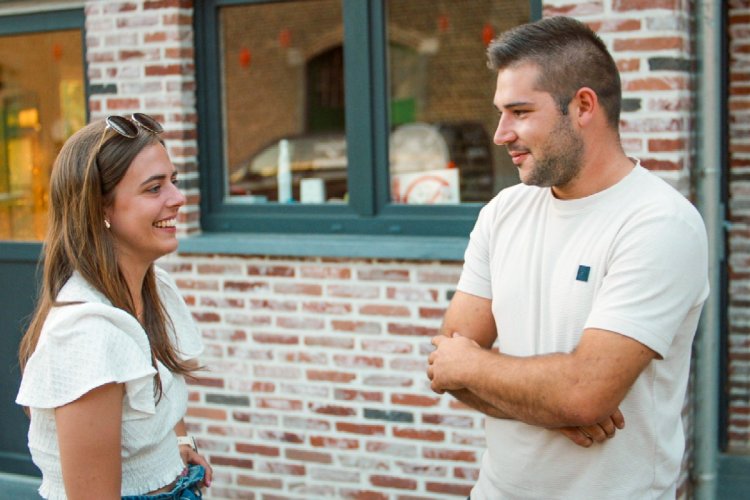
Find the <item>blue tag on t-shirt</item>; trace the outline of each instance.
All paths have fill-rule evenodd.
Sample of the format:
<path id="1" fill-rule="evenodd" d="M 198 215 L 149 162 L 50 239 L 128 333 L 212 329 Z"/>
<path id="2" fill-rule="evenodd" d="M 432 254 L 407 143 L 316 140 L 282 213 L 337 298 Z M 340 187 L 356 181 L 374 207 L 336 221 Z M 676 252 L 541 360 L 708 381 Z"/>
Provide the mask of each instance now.
<path id="1" fill-rule="evenodd" d="M 590 268 L 589 266 L 579 265 L 578 270 L 576 277 L 576 280 L 584 282 L 587 282 L 589 277 L 590 272 Z"/>

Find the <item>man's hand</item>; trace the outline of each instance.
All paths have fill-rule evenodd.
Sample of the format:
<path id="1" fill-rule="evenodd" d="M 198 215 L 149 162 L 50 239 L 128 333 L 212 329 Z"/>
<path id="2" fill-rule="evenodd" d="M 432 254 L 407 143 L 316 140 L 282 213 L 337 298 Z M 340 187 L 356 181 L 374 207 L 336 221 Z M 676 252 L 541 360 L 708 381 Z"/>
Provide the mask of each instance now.
<path id="1" fill-rule="evenodd" d="M 433 338 L 431 342 L 436 348 L 430 355 L 428 359 L 429 364 L 427 374 L 431 382 L 431 389 L 439 394 L 449 391 L 464 389 L 463 379 L 467 366 L 471 366 L 471 359 L 474 354 L 484 350 L 474 341 L 457 333 L 453 333 L 451 337 L 440 335 Z"/>
<path id="2" fill-rule="evenodd" d="M 577 427 L 566 427 L 556 429 L 563 434 L 576 444 L 583 447 L 587 448 L 591 446 L 595 443 L 601 443 L 615 436 L 616 430 L 624 428 L 624 418 L 619 408 L 614 414 L 595 425 L 591 426 Z"/>

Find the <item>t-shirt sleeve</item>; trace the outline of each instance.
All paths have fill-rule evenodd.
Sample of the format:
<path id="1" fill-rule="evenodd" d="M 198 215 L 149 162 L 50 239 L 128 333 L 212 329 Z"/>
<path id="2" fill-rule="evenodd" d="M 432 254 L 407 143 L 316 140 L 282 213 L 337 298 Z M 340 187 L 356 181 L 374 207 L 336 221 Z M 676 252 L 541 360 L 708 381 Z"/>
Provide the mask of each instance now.
<path id="1" fill-rule="evenodd" d="M 492 219 L 492 208 L 497 200 L 493 200 L 481 210 L 476 223 L 471 233 L 468 245 L 464 255 L 464 265 L 457 286 L 457 290 L 484 298 L 492 298 L 491 276 L 489 250 Z"/>
<path id="2" fill-rule="evenodd" d="M 708 268 L 707 239 L 704 226 L 697 212 L 691 209 L 668 217 L 653 212 L 623 227 L 612 252 L 607 273 L 584 328 L 598 328 L 616 332 L 635 339 L 657 352 L 660 356 L 665 357 L 681 324 L 691 309 L 702 306 L 708 294 Z"/>
<path id="3" fill-rule="evenodd" d="M 120 314 L 111 307 L 100 304 L 79 304 L 55 308 L 50 312 L 36 349 L 26 364 L 16 402 L 20 405 L 45 409 L 56 408 L 75 401 L 91 390 L 109 383 L 121 383 L 125 385 L 124 415 L 134 414 L 144 416 L 155 413 L 153 380 L 156 372 L 150 361 L 150 352 L 147 339 L 135 320 L 124 312 Z M 129 325 L 122 321 L 134 323 Z"/>
<path id="4" fill-rule="evenodd" d="M 175 282 L 165 270 L 155 266 L 155 271 L 161 297 L 166 310 L 169 315 L 174 329 L 170 333 L 178 354 L 182 360 L 197 359 L 202 353 L 204 348 L 200 331 L 192 317 L 192 315 Z"/>

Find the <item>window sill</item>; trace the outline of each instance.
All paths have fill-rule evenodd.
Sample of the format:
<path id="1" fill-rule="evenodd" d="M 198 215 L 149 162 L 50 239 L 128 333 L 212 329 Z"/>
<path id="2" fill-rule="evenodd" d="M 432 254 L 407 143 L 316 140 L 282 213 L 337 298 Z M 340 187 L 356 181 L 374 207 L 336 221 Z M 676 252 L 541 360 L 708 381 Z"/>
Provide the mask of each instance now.
<path id="1" fill-rule="evenodd" d="M 462 261 L 468 239 L 464 237 L 408 236 L 346 235 L 321 235 L 278 233 L 235 234 L 231 233 L 210 233 L 181 238 L 178 254 L 212 254 L 282 256 L 293 257 L 326 257 L 425 260 Z"/>

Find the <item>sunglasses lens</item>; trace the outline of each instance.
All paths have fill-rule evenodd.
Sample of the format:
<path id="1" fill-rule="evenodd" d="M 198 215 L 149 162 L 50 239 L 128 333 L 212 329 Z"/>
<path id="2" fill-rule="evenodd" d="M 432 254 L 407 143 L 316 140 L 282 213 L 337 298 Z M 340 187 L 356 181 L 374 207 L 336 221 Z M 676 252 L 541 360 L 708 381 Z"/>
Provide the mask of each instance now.
<path id="1" fill-rule="evenodd" d="M 146 114 L 140 113 L 135 113 L 132 115 L 132 119 L 145 129 L 155 134 L 159 134 L 163 132 L 163 128 L 161 124 L 152 117 Z"/>
<path id="2" fill-rule="evenodd" d="M 115 115 L 111 115 L 106 118 L 107 125 L 121 135 L 128 138 L 135 138 L 138 134 L 138 129 L 136 125 L 129 120 L 121 116 Z"/>

